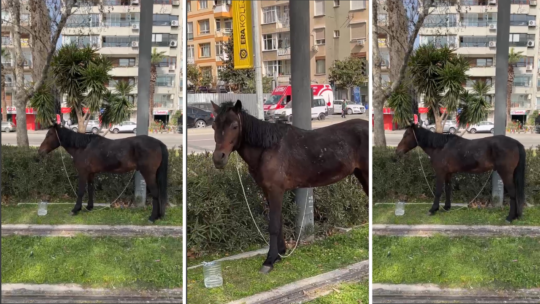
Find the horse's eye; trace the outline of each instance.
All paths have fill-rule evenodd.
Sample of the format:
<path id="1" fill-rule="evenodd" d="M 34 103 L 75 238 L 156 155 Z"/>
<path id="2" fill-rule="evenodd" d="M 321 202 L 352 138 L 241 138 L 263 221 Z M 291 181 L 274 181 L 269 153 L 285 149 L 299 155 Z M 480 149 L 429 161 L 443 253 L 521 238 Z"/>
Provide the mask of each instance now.
<path id="1" fill-rule="evenodd" d="M 233 126 L 233 128 L 235 131 L 238 127 L 239 126 Z"/>

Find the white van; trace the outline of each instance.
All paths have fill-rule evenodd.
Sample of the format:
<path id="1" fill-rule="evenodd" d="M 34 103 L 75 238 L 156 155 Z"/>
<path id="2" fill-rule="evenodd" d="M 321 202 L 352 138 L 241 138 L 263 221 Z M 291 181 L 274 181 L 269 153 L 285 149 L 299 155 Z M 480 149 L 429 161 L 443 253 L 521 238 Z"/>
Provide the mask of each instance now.
<path id="1" fill-rule="evenodd" d="M 311 118 L 313 119 L 324 120 L 328 114 L 328 107 L 326 102 L 323 97 L 314 97 L 312 102 L 311 113 Z M 274 115 L 275 120 L 284 121 L 292 123 L 292 103 L 288 103 L 284 108 L 279 110 L 275 110 Z"/>

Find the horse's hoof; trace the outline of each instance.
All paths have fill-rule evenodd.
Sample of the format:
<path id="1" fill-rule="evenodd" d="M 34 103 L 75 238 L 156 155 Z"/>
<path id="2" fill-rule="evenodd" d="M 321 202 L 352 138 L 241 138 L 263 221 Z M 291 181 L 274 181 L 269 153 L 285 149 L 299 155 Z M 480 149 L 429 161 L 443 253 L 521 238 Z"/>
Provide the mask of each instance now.
<path id="1" fill-rule="evenodd" d="M 273 270 L 273 266 L 263 265 L 260 270 L 259 273 L 263 274 L 267 274 Z"/>
<path id="2" fill-rule="evenodd" d="M 512 224 L 512 219 L 509 217 L 508 217 L 505 219 L 506 223 L 511 224 Z"/>
<path id="3" fill-rule="evenodd" d="M 427 215 L 430 216 L 434 216 L 436 213 L 436 211 L 431 212 L 433 211 L 428 211 Z"/>
<path id="4" fill-rule="evenodd" d="M 445 211 L 448 211 L 452 208 L 450 207 L 445 207 L 447 206 L 443 207 L 444 212 Z"/>
<path id="5" fill-rule="evenodd" d="M 86 207 L 84 210 L 84 211 L 89 212 L 93 210 L 93 207 L 91 208 Z"/>
<path id="6" fill-rule="evenodd" d="M 151 217 L 148 218 L 149 223 L 150 223 L 154 224 L 156 220 Z"/>
<path id="7" fill-rule="evenodd" d="M 77 212 L 76 212 L 72 211 L 71 214 L 71 216 L 75 216 L 79 213 Z"/>

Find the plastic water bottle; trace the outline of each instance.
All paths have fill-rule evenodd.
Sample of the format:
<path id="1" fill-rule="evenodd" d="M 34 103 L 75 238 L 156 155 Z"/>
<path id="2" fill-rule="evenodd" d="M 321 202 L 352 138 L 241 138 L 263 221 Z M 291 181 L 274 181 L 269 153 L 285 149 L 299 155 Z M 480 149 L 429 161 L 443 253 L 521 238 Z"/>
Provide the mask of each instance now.
<path id="1" fill-rule="evenodd" d="M 216 261 L 212 261 L 214 262 L 203 262 L 203 267 L 204 283 L 206 288 L 210 288 L 221 287 L 223 284 L 223 282 L 221 270 L 221 266 L 220 262 Z"/>
<path id="2" fill-rule="evenodd" d="M 400 201 L 396 203 L 395 214 L 397 216 L 403 216 L 405 212 L 404 208 L 405 204 L 404 202 Z"/>
<path id="3" fill-rule="evenodd" d="M 47 202 L 43 201 L 41 201 L 38 205 L 38 216 L 45 216 L 47 213 Z"/>

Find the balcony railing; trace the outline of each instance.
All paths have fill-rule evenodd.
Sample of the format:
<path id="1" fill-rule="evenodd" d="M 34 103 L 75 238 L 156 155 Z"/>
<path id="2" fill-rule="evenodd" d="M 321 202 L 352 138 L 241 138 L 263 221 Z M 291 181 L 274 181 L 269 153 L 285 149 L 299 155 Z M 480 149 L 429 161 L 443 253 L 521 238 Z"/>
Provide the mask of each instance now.
<path id="1" fill-rule="evenodd" d="M 428 28 L 449 27 L 457 27 L 458 24 L 457 21 L 447 22 L 440 21 L 442 22 L 428 22 L 423 24 L 423 27 Z"/>
<path id="2" fill-rule="evenodd" d="M 132 43 L 130 42 L 103 42 L 103 47 L 131 47 Z"/>
<path id="3" fill-rule="evenodd" d="M 511 105 L 512 108 L 530 108 L 531 106 L 531 102 L 529 101 L 525 101 L 527 102 L 512 102 Z"/>
<path id="4" fill-rule="evenodd" d="M 492 24 L 495 24 L 496 26 L 497 22 L 495 21 L 483 21 L 477 20 L 479 21 L 473 20 L 463 20 L 461 23 L 462 26 L 467 27 L 487 27 Z"/>
<path id="5" fill-rule="evenodd" d="M 187 58 L 187 64 L 194 64 L 195 62 L 194 58 Z"/>
<path id="6" fill-rule="evenodd" d="M 159 87 L 173 87 L 173 83 L 169 81 L 156 81 L 156 86 Z"/>
<path id="7" fill-rule="evenodd" d="M 104 20 L 103 22 L 103 26 L 110 27 L 130 27 L 134 24 L 139 24 L 139 22 L 137 21 L 120 21 Z"/>
<path id="8" fill-rule="evenodd" d="M 174 108 L 174 101 L 165 101 L 163 102 L 155 102 L 154 108 Z"/>
<path id="9" fill-rule="evenodd" d="M 277 28 L 290 28 L 290 18 L 288 17 L 280 17 L 277 22 L 276 25 Z"/>
<path id="10" fill-rule="evenodd" d="M 278 56 L 285 56 L 290 55 L 290 47 L 286 47 L 288 48 L 278 48 L 277 53 Z"/>

